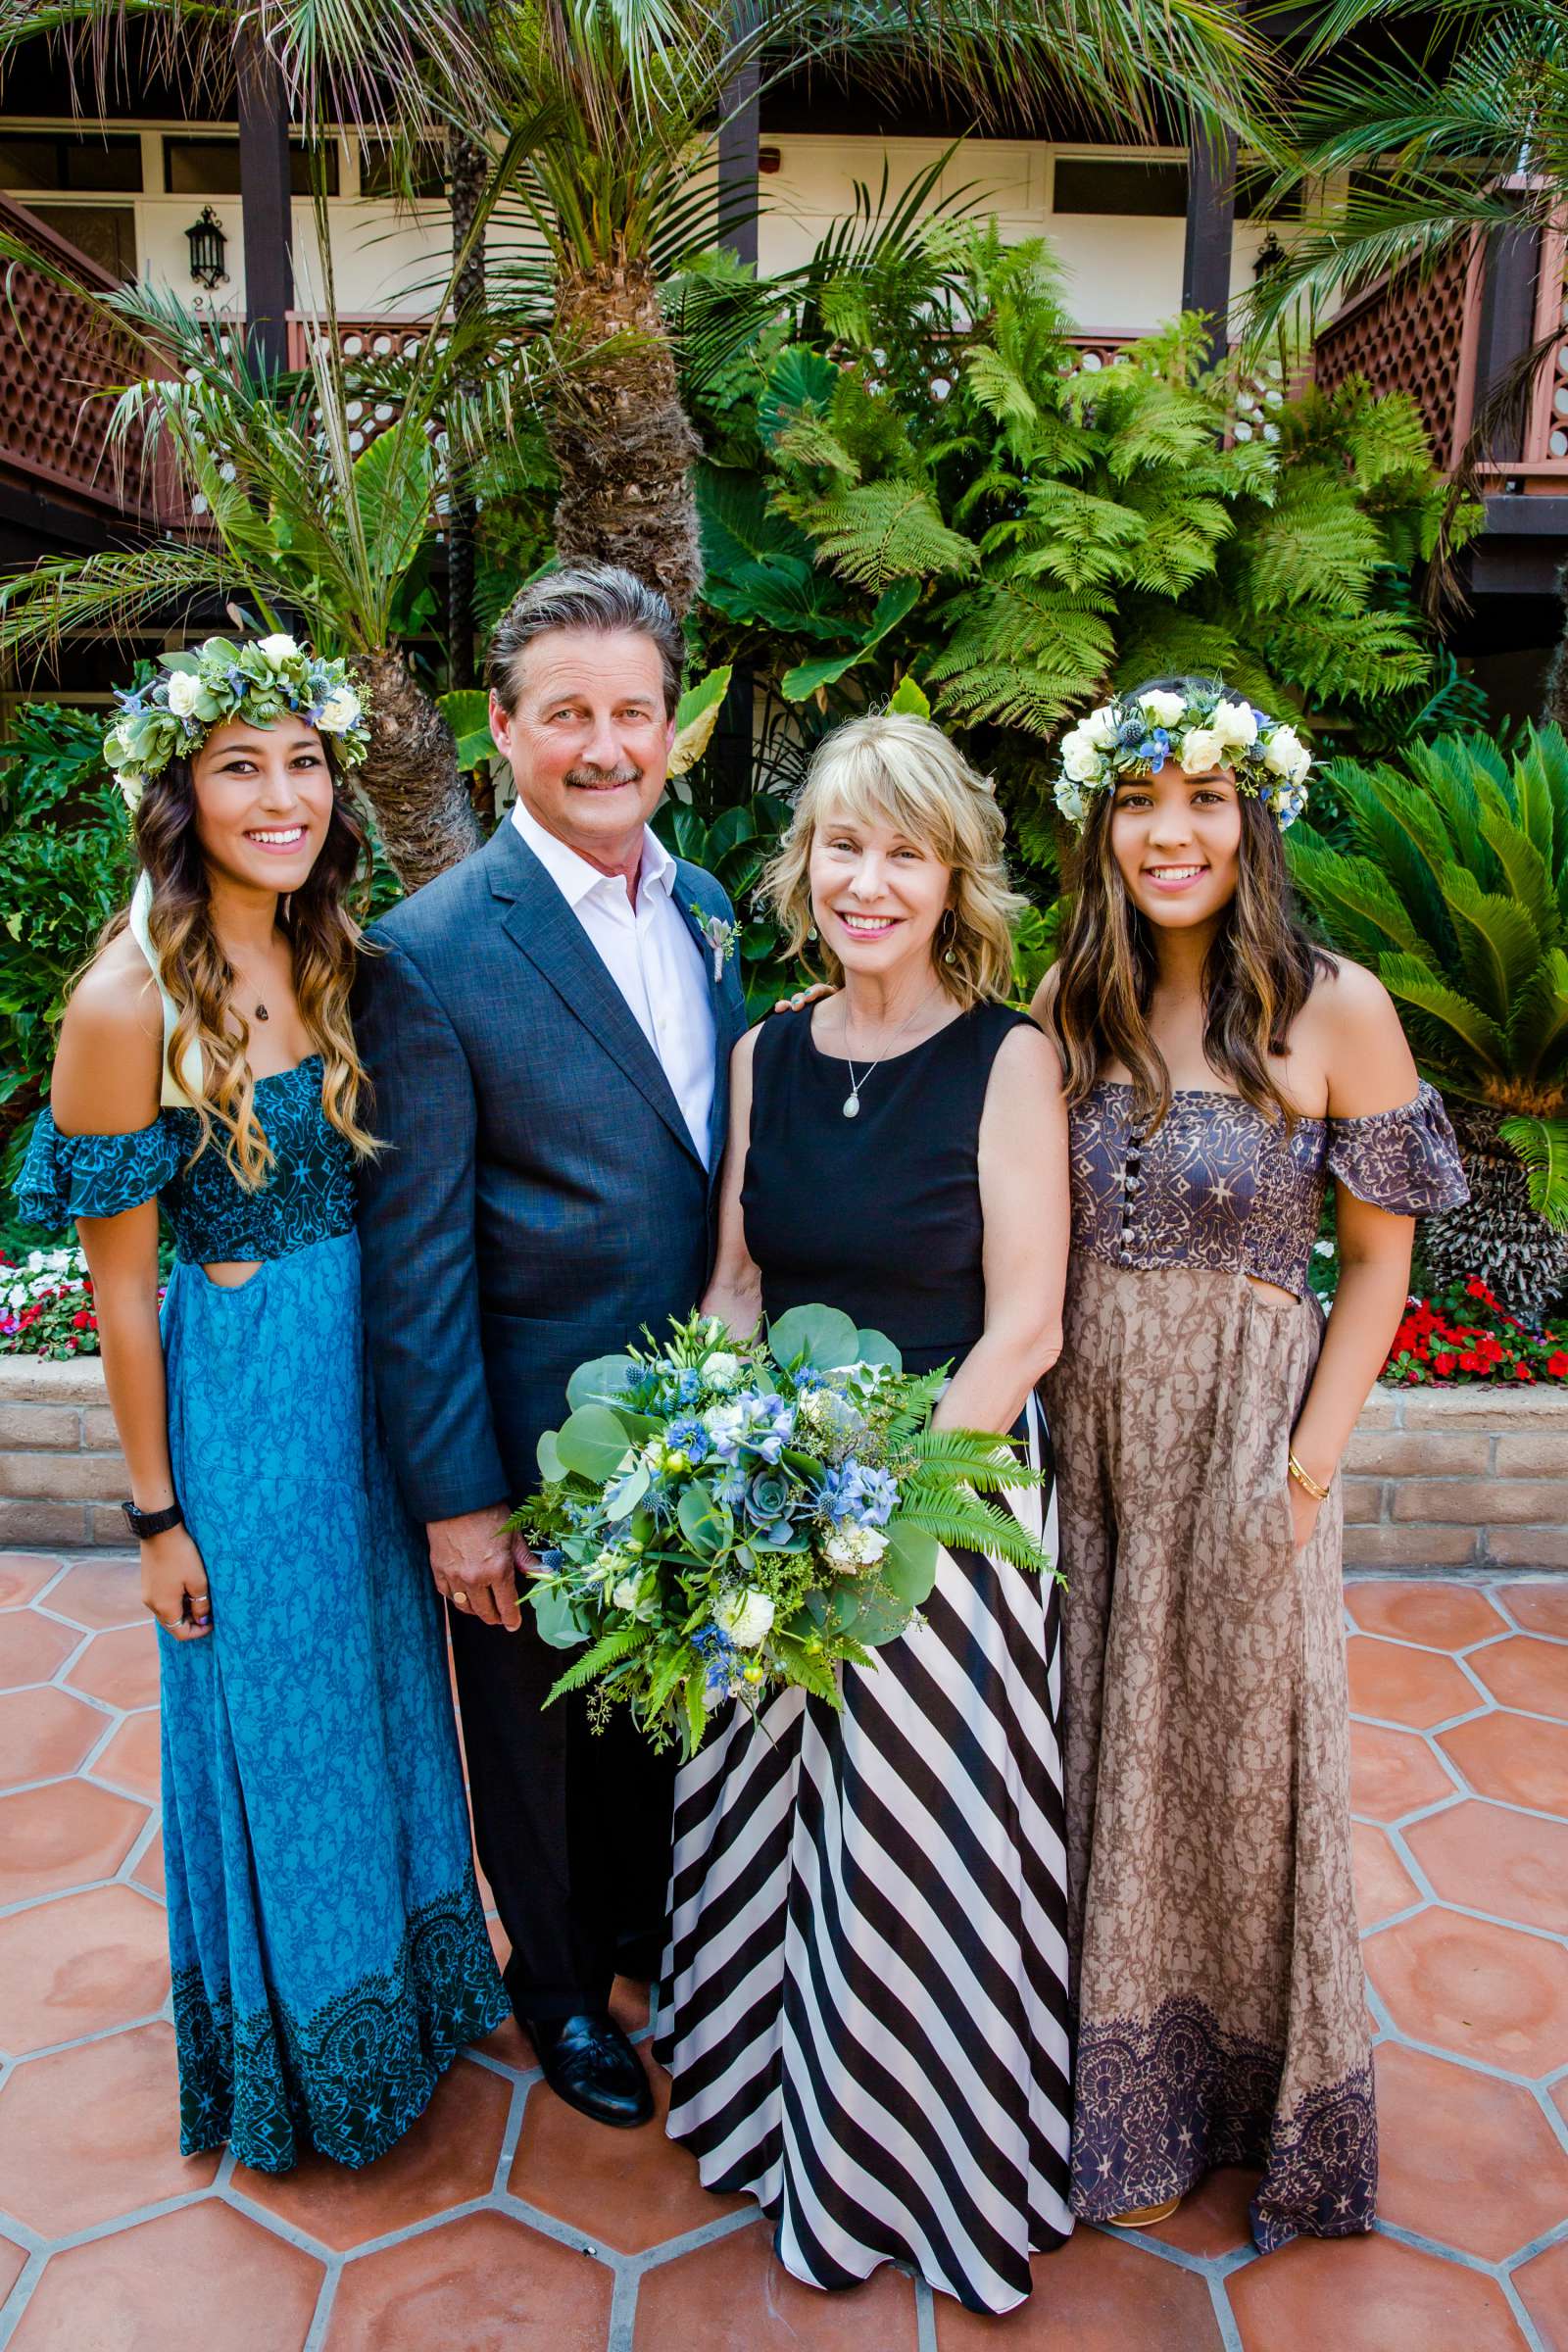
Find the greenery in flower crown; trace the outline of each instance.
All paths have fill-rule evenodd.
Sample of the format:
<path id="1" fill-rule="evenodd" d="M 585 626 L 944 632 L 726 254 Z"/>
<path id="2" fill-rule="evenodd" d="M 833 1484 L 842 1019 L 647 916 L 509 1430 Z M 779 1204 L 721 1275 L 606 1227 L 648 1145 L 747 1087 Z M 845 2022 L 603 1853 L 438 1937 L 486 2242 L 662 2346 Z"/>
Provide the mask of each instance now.
<path id="1" fill-rule="evenodd" d="M 267 727 L 293 713 L 331 739 L 339 764 L 351 769 L 366 759 L 369 741 L 367 711 L 343 660 L 315 659 L 284 632 L 239 643 L 214 636 L 194 651 L 163 655 L 164 675 L 140 690 L 116 689 L 121 712 L 104 739 L 104 756 L 128 806 L 134 812 L 146 783 L 177 757 L 192 757 L 215 726 L 242 717 Z"/>
<path id="2" fill-rule="evenodd" d="M 1272 809 L 1282 833 L 1303 812 L 1311 757 L 1294 728 L 1231 694 L 1220 680 L 1192 682 L 1183 689 L 1153 687 L 1119 696 L 1094 710 L 1065 734 L 1060 748 L 1062 767 L 1054 789 L 1056 807 L 1069 821 L 1081 825 L 1087 812 L 1086 795 L 1113 788 L 1121 776 L 1154 774 L 1173 759 L 1188 775 L 1201 775 L 1221 766 L 1230 772 L 1237 791 L 1258 799 Z"/>
<path id="3" fill-rule="evenodd" d="M 657 1748 L 676 1738 L 690 1757 L 717 1710 L 734 1698 L 755 1711 L 773 1691 L 793 1684 L 836 1709 L 842 1702 L 836 1668 L 874 1665 L 873 1651 L 911 1627 L 936 1579 L 939 1544 L 966 1545 L 1040 1572 L 1052 1565 L 1018 1516 L 987 1498 L 1005 1490 L 1039 1488 L 1041 1478 L 996 1434 L 930 1427 L 947 1375 L 906 1376 L 893 1344 L 825 1305 L 795 1307 L 750 1340 L 733 1343 L 718 1320 L 693 1315 L 663 1343 L 581 1365 L 567 1386 L 568 1418 L 538 1445 L 544 1484 L 514 1517 L 544 1562 L 530 1594 L 541 1639 L 561 1648 L 589 1644 L 549 1695 L 586 1689 L 594 1718 L 622 1700 Z"/>

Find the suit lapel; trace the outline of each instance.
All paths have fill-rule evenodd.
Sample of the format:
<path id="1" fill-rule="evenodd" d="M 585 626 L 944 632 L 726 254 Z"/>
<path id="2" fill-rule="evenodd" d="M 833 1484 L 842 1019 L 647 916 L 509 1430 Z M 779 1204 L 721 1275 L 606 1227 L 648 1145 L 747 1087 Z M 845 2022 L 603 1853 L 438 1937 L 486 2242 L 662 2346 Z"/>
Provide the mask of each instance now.
<path id="1" fill-rule="evenodd" d="M 744 1005 L 737 1014 L 733 1000 L 739 982 L 732 979 L 738 956 L 738 938 L 715 967 L 715 953 L 701 906 L 696 869 L 677 859 L 675 898 L 683 918 L 702 955 L 713 1023 L 714 1047 L 714 1080 L 709 1131 L 710 1179 L 715 1186 L 720 1176 L 728 1121 L 729 1055 L 745 1025 Z"/>
<path id="2" fill-rule="evenodd" d="M 682 1113 L 658 1058 L 568 903 L 511 822 L 505 821 L 484 854 L 492 859 L 491 884 L 496 897 L 511 902 L 503 920 L 507 933 L 619 1067 L 692 1156 L 699 1158 Z"/>

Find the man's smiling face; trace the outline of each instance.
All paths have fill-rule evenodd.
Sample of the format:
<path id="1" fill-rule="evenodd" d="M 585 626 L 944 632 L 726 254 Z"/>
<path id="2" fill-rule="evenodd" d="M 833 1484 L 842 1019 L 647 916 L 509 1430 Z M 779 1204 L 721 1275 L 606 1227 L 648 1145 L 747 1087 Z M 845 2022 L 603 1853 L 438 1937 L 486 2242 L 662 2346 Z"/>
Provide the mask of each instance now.
<path id="1" fill-rule="evenodd" d="M 537 821 L 586 859 L 611 871 L 620 868 L 663 792 L 674 726 L 665 710 L 662 660 L 654 639 L 636 630 L 605 632 L 574 628 L 545 631 L 523 648 L 514 664 L 515 698 L 511 712 L 493 693 L 490 702 L 491 734 L 513 769 L 518 797 Z"/>

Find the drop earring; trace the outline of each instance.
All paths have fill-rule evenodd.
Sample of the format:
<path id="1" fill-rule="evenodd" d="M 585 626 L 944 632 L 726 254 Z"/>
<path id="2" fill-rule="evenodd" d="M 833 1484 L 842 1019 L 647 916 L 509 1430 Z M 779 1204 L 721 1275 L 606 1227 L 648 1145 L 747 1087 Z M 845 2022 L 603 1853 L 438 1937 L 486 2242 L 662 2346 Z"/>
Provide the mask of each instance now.
<path id="1" fill-rule="evenodd" d="M 808 926 L 807 935 L 808 941 L 814 943 L 817 939 L 817 932 L 815 924 L 810 922 Z"/>
<path id="2" fill-rule="evenodd" d="M 942 928 L 948 939 L 948 944 L 944 952 L 943 960 L 949 966 L 954 965 L 956 960 L 955 950 L 952 944 L 955 928 L 950 910 L 945 911 L 942 921 Z"/>

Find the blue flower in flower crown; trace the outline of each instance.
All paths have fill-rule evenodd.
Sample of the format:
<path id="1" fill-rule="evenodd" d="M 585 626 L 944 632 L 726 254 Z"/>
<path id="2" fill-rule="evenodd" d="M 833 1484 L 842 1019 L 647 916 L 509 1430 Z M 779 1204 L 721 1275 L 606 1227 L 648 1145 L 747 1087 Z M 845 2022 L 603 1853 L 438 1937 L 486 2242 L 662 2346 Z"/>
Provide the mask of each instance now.
<path id="1" fill-rule="evenodd" d="M 1119 695 L 1076 723 L 1061 740 L 1061 769 L 1053 790 L 1058 811 L 1075 826 L 1086 821 L 1091 796 L 1112 791 L 1120 778 L 1152 775 L 1173 760 L 1191 777 L 1226 770 L 1238 791 L 1266 805 L 1283 832 L 1304 809 L 1312 757 L 1293 726 L 1231 695 L 1221 679 L 1193 677 Z"/>

